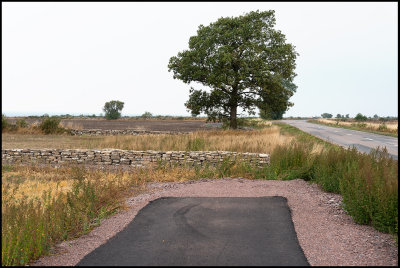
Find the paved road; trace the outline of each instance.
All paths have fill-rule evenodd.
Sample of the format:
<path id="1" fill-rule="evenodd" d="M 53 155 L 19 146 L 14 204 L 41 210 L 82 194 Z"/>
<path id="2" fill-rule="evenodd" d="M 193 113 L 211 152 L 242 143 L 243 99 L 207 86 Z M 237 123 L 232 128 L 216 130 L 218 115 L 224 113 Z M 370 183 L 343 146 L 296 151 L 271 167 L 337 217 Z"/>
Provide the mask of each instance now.
<path id="1" fill-rule="evenodd" d="M 387 148 L 388 152 L 394 159 L 398 160 L 398 138 L 365 132 L 333 127 L 326 126 L 307 122 L 306 120 L 283 120 L 279 122 L 286 123 L 315 136 L 330 142 L 337 144 L 346 148 L 354 146 L 361 152 L 368 153 L 373 147 L 374 149 L 378 146 Z"/>
<path id="2" fill-rule="evenodd" d="M 149 265 L 155 266 L 164 265 L 208 265 L 268 265 L 279 266 L 283 265 L 304 266 L 309 265 L 298 242 L 287 203 L 287 198 L 275 196 L 273 197 L 240 198 L 222 197 L 213 198 L 203 197 L 188 197 L 184 198 L 170 197 L 164 197 L 155 200 L 142 209 L 128 226 L 107 242 L 87 255 L 79 262 L 77 266 L 89 266 L 98 265 L 102 266 Z"/>

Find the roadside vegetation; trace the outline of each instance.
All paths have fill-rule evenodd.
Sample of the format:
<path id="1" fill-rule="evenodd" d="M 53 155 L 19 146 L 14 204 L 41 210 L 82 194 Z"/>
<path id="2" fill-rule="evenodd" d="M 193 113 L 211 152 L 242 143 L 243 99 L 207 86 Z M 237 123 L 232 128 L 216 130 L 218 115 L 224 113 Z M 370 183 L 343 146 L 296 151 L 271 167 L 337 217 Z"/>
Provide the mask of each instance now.
<path id="1" fill-rule="evenodd" d="M 344 115 L 338 114 L 333 119 L 333 115 L 328 113 L 321 114 L 322 119 L 320 118 L 314 118 L 308 121 L 309 122 L 320 124 L 323 124 L 335 127 L 344 128 L 369 132 L 379 134 L 398 137 L 398 118 L 393 116 L 381 117 L 376 114 L 372 117 L 368 117 L 358 112 L 354 118 L 350 118 L 349 114 Z"/>
<path id="2" fill-rule="evenodd" d="M 329 126 L 349 129 L 362 131 L 389 136 L 398 137 L 398 121 L 370 120 L 343 119 L 311 119 L 313 120 L 308 120 L 308 122 L 325 125 Z"/>
<path id="3" fill-rule="evenodd" d="M 123 198 L 142 192 L 147 182 L 164 181 L 181 181 L 205 178 L 242 177 L 253 179 L 287 180 L 299 178 L 318 184 L 326 191 L 337 193 L 343 195 L 344 207 L 357 223 L 370 225 L 380 231 L 393 234 L 397 242 L 398 234 L 398 161 L 390 158 L 386 151 L 379 148 L 369 154 L 363 154 L 354 149 L 345 149 L 321 140 L 286 124 L 257 121 L 254 125 L 260 127 L 252 131 L 242 130 L 221 130 L 197 132 L 185 135 L 87 137 L 81 141 L 81 137 L 55 135 L 38 135 L 42 140 L 39 146 L 47 147 L 49 141 L 52 137 L 75 138 L 66 148 L 73 145 L 83 148 L 115 148 L 141 150 L 225 150 L 231 151 L 269 153 L 271 157 L 271 164 L 262 168 L 254 167 L 245 162 L 234 162 L 224 161 L 217 167 L 209 166 L 199 167 L 179 166 L 169 167 L 162 163 L 145 169 L 119 170 L 89 170 L 76 166 L 67 166 L 59 168 L 11 165 L 5 165 L 2 169 L 2 265 L 25 265 L 45 254 L 49 254 L 51 247 L 61 241 L 80 236 L 100 224 L 100 220 L 125 208 Z M 31 145 L 37 143 L 40 139 L 32 139 Z M 58 141 L 51 145 L 56 146 Z"/>

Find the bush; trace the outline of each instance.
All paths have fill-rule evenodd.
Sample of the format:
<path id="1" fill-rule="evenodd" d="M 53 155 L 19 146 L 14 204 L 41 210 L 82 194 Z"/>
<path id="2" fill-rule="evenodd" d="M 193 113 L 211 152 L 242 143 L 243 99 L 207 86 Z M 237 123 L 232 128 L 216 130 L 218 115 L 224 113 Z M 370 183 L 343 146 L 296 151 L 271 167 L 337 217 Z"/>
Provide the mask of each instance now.
<path id="1" fill-rule="evenodd" d="M 18 128 L 25 128 L 29 125 L 27 123 L 24 119 L 20 119 L 16 121 L 16 124 Z"/>
<path id="2" fill-rule="evenodd" d="M 152 113 L 146 111 L 144 114 L 143 113 L 141 117 L 147 119 L 153 117 Z"/>
<path id="3" fill-rule="evenodd" d="M 355 117 L 354 119 L 357 121 L 366 121 L 368 118 L 360 113 L 358 113 Z"/>
<path id="4" fill-rule="evenodd" d="M 378 128 L 378 131 L 387 131 L 388 129 L 385 123 L 381 124 L 380 124 Z"/>
<path id="5" fill-rule="evenodd" d="M 9 128 L 10 125 L 6 119 L 4 114 L 2 114 L 2 131 L 7 130 L 5 129 Z"/>
<path id="6" fill-rule="evenodd" d="M 59 132 L 61 129 L 59 126 L 61 119 L 54 117 L 50 117 L 46 119 L 40 124 L 40 129 L 46 134 L 51 134 Z"/>

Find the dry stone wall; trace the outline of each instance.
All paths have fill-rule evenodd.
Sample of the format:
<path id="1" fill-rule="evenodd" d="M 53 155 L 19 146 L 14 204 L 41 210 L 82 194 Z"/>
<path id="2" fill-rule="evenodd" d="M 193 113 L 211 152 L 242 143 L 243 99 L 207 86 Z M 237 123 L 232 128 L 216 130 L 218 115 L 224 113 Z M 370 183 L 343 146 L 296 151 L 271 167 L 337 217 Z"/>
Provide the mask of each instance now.
<path id="1" fill-rule="evenodd" d="M 198 165 L 202 166 L 207 163 L 213 165 L 222 162 L 224 158 L 228 158 L 232 161 L 238 158 L 260 167 L 270 163 L 270 158 L 268 154 L 248 153 L 241 153 L 225 151 L 168 151 L 164 152 L 158 151 L 138 151 L 113 149 L 103 150 L 81 149 L 69 149 L 65 150 L 61 149 L 2 149 L 2 162 L 9 164 L 15 163 L 30 164 L 64 164 L 68 163 L 73 164 L 100 165 L 107 165 L 141 167 L 161 161 L 171 164 L 181 164 Z"/>
<path id="2" fill-rule="evenodd" d="M 158 131 L 136 130 L 132 129 L 114 130 L 92 129 L 87 129 L 81 130 L 71 129 L 70 131 L 71 135 L 83 135 L 100 136 L 121 135 L 139 135 L 160 134 L 186 134 L 190 132 L 167 131 Z"/>

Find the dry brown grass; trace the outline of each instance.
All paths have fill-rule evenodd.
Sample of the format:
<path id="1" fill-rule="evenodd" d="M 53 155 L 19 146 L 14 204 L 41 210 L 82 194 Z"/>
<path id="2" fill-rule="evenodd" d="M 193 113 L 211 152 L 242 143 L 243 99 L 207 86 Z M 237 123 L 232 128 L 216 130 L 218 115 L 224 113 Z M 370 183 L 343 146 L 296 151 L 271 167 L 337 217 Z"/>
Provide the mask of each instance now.
<path id="1" fill-rule="evenodd" d="M 2 133 L 2 149 L 20 149 L 27 148 L 32 149 L 51 148 L 66 149 L 85 148 L 84 145 L 87 140 L 97 139 L 102 137 L 88 136 L 81 136 L 59 135 L 30 134 L 5 133 Z"/>
<path id="2" fill-rule="evenodd" d="M 29 200 L 41 201 L 43 198 L 43 191 L 50 192 L 52 196 L 57 197 L 62 193 L 70 192 L 76 179 L 74 179 L 74 174 L 79 168 L 72 166 L 64 166 L 60 168 L 14 165 L 12 171 L 2 172 L 2 193 L 7 188 L 9 193 L 13 192 L 13 200 L 16 201 L 25 198 Z M 143 169 L 135 169 L 127 171 L 111 171 L 93 170 L 89 169 L 84 172 L 85 182 L 89 181 L 98 184 L 112 183 L 120 188 L 127 188 L 134 187 L 140 190 L 148 182 L 180 182 L 195 178 L 195 170 L 183 168 L 178 166 L 165 169 L 157 169 L 153 168 Z"/>
<path id="3" fill-rule="evenodd" d="M 37 126 L 33 126 L 29 127 L 23 128 L 18 128 L 11 133 L 26 135 L 26 134 L 29 135 L 39 134 L 37 135 L 43 134 L 42 130 Z"/>
<path id="4" fill-rule="evenodd" d="M 196 150 L 209 151 L 213 151 L 217 150 L 243 152 L 266 153 L 271 152 L 276 146 L 290 143 L 293 139 L 293 137 L 281 134 L 278 126 L 271 127 L 252 131 L 230 130 L 200 131 L 182 135 L 148 135 L 132 136 L 128 135 L 122 136 L 79 136 L 57 135 L 21 135 L 5 133 L 2 137 L 2 149 L 8 149 L 17 148 L 21 149 L 26 148 L 35 149 L 46 148 L 69 149 L 98 149 L 111 148 L 129 150 L 148 150 L 171 151 L 192 151 Z"/>
<path id="5" fill-rule="evenodd" d="M 122 200 L 125 196 L 132 196 L 144 190 L 147 182 L 152 181 L 180 181 L 191 179 L 196 176 L 195 171 L 178 167 L 165 169 L 136 169 L 129 172 L 121 171 L 84 170 L 76 167 L 63 167 L 56 169 L 49 167 L 20 166 L 14 165 L 2 170 L 2 265 L 8 266 L 15 265 L 24 265 L 48 252 L 49 248 L 60 241 L 74 238 L 88 232 L 95 226 L 99 224 L 101 219 L 125 207 Z"/>
<path id="6" fill-rule="evenodd" d="M 79 130 L 83 130 L 84 129 L 83 124 L 79 123 L 80 122 L 68 121 L 61 121 L 60 123 L 60 127 L 67 129 Z"/>
<path id="7" fill-rule="evenodd" d="M 351 127 L 356 125 L 360 123 L 365 125 L 364 129 L 365 128 L 374 130 L 378 131 L 380 126 L 382 126 L 384 122 L 362 122 L 350 121 L 346 122 L 342 121 L 338 121 L 334 119 L 317 119 L 319 123 L 330 124 L 337 124 L 337 121 L 339 126 L 346 126 Z M 396 132 L 397 134 L 398 128 L 398 121 L 389 121 L 384 123 L 386 126 L 388 130 L 388 132 Z"/>
<path id="8" fill-rule="evenodd" d="M 137 136 L 108 136 L 101 140 L 89 140 L 87 144 L 89 148 L 118 148 L 128 150 L 157 150 L 166 151 L 170 150 L 179 151 L 190 151 L 194 150 L 213 151 L 217 150 L 243 152 L 267 152 L 271 151 L 278 145 L 286 144 L 292 141 L 292 137 L 281 135 L 278 127 L 274 127 L 258 130 L 250 131 L 228 130 L 206 131 L 200 131 L 184 135 L 159 135 Z"/>

